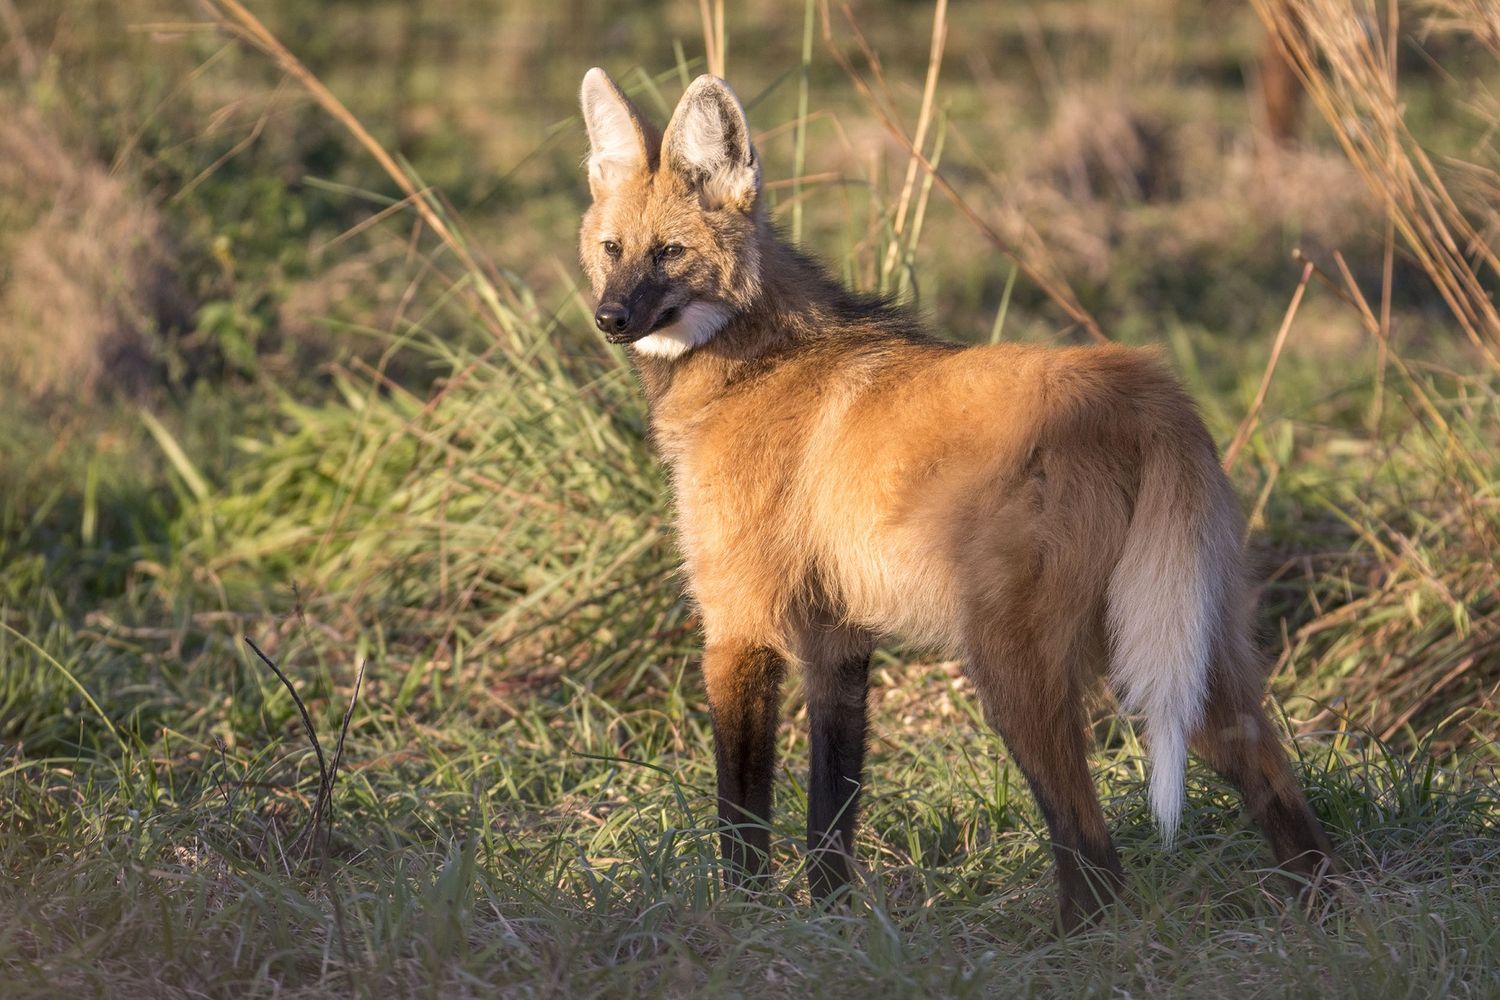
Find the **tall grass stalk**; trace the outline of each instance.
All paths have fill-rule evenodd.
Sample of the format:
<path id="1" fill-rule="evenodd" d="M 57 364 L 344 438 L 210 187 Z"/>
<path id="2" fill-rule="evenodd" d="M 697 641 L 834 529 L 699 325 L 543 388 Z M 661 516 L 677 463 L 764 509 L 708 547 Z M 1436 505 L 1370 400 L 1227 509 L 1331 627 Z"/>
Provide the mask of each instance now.
<path id="1" fill-rule="evenodd" d="M 1385 207 L 1400 234 L 1474 346 L 1492 367 L 1500 371 L 1500 316 L 1485 278 L 1500 279 L 1500 257 L 1492 241 L 1500 212 L 1491 198 L 1466 205 L 1456 200 L 1443 173 L 1410 130 L 1396 86 L 1395 44 L 1385 45 L 1367 26 L 1381 23 L 1374 0 L 1255 0 L 1255 8 L 1282 48 L 1348 158 Z M 1493 28 L 1493 16 L 1477 6 L 1451 5 L 1435 24 L 1463 30 L 1477 38 L 1486 39 Z M 1495 190 L 1495 165 L 1473 162 L 1466 168 L 1488 179 L 1489 190 Z M 1387 31 L 1395 32 L 1399 26 L 1393 3 Z"/>

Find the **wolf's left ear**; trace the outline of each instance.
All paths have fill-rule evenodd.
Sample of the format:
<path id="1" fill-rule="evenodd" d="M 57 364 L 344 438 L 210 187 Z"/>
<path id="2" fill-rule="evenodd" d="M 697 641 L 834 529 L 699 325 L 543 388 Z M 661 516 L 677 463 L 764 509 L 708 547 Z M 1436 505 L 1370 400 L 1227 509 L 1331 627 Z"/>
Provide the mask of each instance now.
<path id="1" fill-rule="evenodd" d="M 597 200 L 623 179 L 656 168 L 651 156 L 656 136 L 634 106 L 603 69 L 589 69 L 582 82 L 580 101 L 591 148 L 588 160 L 588 172 L 591 190 Z"/>
<path id="2" fill-rule="evenodd" d="M 705 208 L 714 209 L 729 207 L 748 212 L 754 205 L 760 186 L 760 170 L 745 114 L 736 96 L 724 81 L 710 75 L 701 75 L 691 84 L 681 99 L 666 130 L 662 150 L 663 164 L 695 187 Z"/>

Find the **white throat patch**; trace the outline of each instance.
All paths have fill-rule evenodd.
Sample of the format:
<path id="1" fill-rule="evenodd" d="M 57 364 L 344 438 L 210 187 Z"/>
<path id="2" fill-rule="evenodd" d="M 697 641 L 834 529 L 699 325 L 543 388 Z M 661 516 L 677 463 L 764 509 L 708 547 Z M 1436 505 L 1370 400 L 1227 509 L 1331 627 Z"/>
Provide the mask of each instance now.
<path id="1" fill-rule="evenodd" d="M 705 343 L 720 331 L 732 317 L 733 313 L 727 306 L 718 303 L 694 302 L 683 307 L 677 321 L 634 342 L 631 346 L 639 353 L 668 360 L 676 359 L 689 350 Z"/>

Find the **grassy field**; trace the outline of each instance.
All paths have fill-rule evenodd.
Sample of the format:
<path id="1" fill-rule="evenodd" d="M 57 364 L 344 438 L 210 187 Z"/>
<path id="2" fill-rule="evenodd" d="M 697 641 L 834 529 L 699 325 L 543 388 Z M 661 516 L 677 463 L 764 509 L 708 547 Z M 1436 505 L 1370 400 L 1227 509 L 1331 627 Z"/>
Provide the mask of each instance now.
<path id="1" fill-rule="evenodd" d="M 1500 27 L 1486 5 L 1457 0 L 1388 7 L 1327 1 L 955 4 L 935 45 L 933 8 L 909 3 L 731 4 L 720 42 L 691 3 L 611 5 L 485 0 L 251 3 L 0 0 L 0 996 L 661 995 L 1500 996 L 1500 321 L 1496 321 Z M 777 888 L 753 899 L 720 891 L 710 741 L 693 612 L 681 599 L 666 482 L 644 443 L 645 407 L 622 354 L 595 336 L 573 256 L 586 191 L 574 88 L 589 65 L 606 65 L 649 112 L 662 116 L 713 49 L 750 110 L 775 216 L 856 285 L 902 296 L 953 339 L 1084 343 L 1088 323 L 1120 342 L 1159 345 L 1200 401 L 1251 516 L 1271 689 L 1311 799 L 1347 867 L 1331 906 L 1301 911 L 1228 788 L 1195 762 L 1182 836 L 1164 850 L 1147 809 L 1141 744 L 1101 701 L 1096 776 L 1130 877 L 1124 900 L 1094 932 L 1056 939 L 1050 862 L 1037 810 L 954 665 L 896 646 L 877 653 L 859 892 L 848 911 L 814 914 L 800 876 L 806 733 L 799 692 L 789 694 L 774 834 Z M 1268 140 L 1256 94 L 1263 24 L 1288 12 L 1308 91 L 1295 143 Z"/>

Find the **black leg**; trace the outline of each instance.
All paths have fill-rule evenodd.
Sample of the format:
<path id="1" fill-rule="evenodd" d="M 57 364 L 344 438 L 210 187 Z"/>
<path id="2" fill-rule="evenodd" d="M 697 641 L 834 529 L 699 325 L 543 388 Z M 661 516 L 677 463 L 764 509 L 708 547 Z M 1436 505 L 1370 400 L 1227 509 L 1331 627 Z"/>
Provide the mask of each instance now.
<path id="1" fill-rule="evenodd" d="M 704 672 L 714 727 L 722 856 L 726 864 L 724 876 L 727 886 L 763 887 L 769 875 L 769 825 L 775 757 L 775 734 L 779 717 L 779 693 L 785 664 L 776 653 L 763 647 L 718 645 L 705 650 Z"/>
<path id="2" fill-rule="evenodd" d="M 1258 674 L 1248 664 L 1248 658 L 1241 662 L 1227 661 L 1216 665 L 1203 722 L 1193 741 L 1193 748 L 1217 771 L 1239 789 L 1247 809 L 1272 848 L 1279 864 L 1318 891 L 1326 890 L 1325 877 L 1338 869 L 1332 846 L 1298 786 L 1276 729 L 1262 709 Z"/>
<path id="3" fill-rule="evenodd" d="M 806 681 L 811 737 L 811 764 L 808 788 L 809 805 L 808 820 L 809 881 L 812 898 L 821 903 L 842 892 L 849 883 L 854 833 L 866 746 L 868 658 L 866 654 L 831 666 L 809 666 Z"/>

